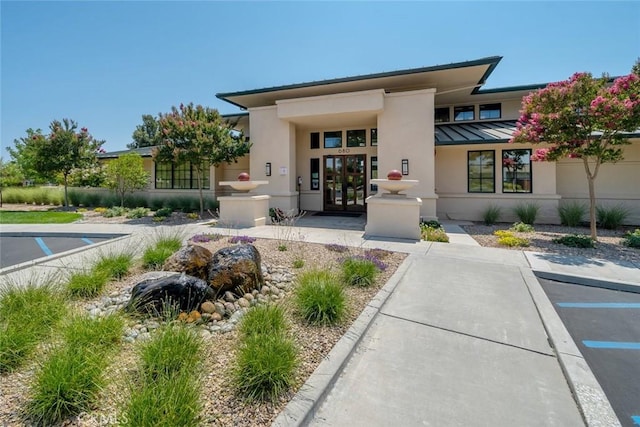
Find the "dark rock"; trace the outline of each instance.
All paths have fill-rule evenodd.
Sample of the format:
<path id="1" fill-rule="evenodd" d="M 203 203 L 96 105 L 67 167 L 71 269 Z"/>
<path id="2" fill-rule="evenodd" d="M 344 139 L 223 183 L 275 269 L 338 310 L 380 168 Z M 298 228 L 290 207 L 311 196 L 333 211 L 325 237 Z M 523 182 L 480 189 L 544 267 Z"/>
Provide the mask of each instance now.
<path id="1" fill-rule="evenodd" d="M 204 281 L 195 277 L 182 273 L 156 279 L 149 279 L 141 282 L 134 286 L 127 308 L 131 311 L 149 312 L 155 314 L 161 314 L 169 304 L 181 310 L 189 312 L 198 308 L 203 301 L 210 300 L 215 298 L 215 291 Z"/>
<path id="2" fill-rule="evenodd" d="M 261 287 L 264 282 L 261 269 L 261 258 L 257 249 L 252 245 L 236 245 L 218 250 L 212 257 L 209 269 L 208 282 L 216 291 L 218 295 L 223 295 L 226 291 L 230 291 L 240 295 Z"/>
<path id="3" fill-rule="evenodd" d="M 207 279 L 209 263 L 211 261 L 212 255 L 211 251 L 201 246 L 188 244 L 186 247 L 183 247 L 168 258 L 165 262 L 163 268 L 164 270 L 182 272 L 195 277 L 205 280 Z"/>

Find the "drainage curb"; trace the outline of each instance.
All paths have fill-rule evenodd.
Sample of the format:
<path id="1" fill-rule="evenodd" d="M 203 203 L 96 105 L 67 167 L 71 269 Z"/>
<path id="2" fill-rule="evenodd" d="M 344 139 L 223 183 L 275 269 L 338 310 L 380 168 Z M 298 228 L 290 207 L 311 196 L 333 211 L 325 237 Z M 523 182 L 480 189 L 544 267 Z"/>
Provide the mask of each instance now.
<path id="1" fill-rule="evenodd" d="M 394 290 L 413 262 L 409 255 L 387 282 L 369 303 L 347 331 L 320 364 L 274 421 L 271 427 L 287 427 L 307 425 L 313 418 L 352 356 L 363 337 L 375 319 L 381 308 Z"/>
<path id="2" fill-rule="evenodd" d="M 606 396 L 599 383 L 560 318 L 536 277 L 537 273 L 527 268 L 520 268 L 521 274 L 527 286 L 558 359 L 563 372 L 587 427 L 620 427 L 621 425 Z"/>
<path id="3" fill-rule="evenodd" d="M 588 276 L 581 276 L 533 269 L 533 273 L 538 277 L 544 279 L 580 285 L 627 292 L 640 293 L 640 285 L 631 282 L 611 280 L 605 280 Z"/>

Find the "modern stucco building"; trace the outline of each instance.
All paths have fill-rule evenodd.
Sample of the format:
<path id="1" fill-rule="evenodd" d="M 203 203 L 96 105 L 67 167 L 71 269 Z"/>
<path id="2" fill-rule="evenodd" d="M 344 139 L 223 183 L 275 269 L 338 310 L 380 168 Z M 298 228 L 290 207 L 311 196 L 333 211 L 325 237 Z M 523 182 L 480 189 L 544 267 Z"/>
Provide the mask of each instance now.
<path id="1" fill-rule="evenodd" d="M 421 181 L 408 194 L 422 198 L 421 216 L 426 219 L 480 220 L 484 210 L 491 205 L 503 206 L 504 220 L 512 220 L 510 208 L 522 202 L 534 202 L 541 207 L 540 222 L 558 222 L 557 207 L 566 201 L 588 200 L 588 188 L 582 161 L 569 159 L 556 163 L 531 161 L 533 146 L 507 144 L 516 124 L 523 95 L 546 85 L 481 89 L 502 57 L 489 57 L 472 61 L 261 89 L 217 94 L 219 98 L 235 105 L 245 111 L 225 117 L 235 121 L 252 142 L 251 154 L 236 164 L 210 169 L 210 190 L 218 196 L 228 190 L 215 185 L 221 181 L 234 179 L 239 172 L 248 170 L 252 179 L 269 181 L 259 192 L 271 196 L 271 206 L 286 209 L 298 208 L 309 211 L 366 211 L 366 198 L 377 191 L 368 180 L 385 175 L 391 169 L 400 169 L 407 178 Z M 622 163 L 604 165 L 597 180 L 597 196 L 601 204 L 624 204 L 632 213 L 629 221 L 640 225 L 640 134 L 633 134 Z M 155 165 L 148 159 L 154 185 L 153 192 L 169 192 L 176 187 L 185 189 L 184 182 L 175 184 L 174 172 L 161 165 Z"/>

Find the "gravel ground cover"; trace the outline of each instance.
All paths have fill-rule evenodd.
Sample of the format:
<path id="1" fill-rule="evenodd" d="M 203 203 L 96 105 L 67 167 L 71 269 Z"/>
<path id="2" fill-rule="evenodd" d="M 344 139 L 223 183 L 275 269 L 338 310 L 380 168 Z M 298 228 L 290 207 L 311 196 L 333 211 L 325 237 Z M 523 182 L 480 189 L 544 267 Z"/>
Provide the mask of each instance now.
<path id="1" fill-rule="evenodd" d="M 194 325 L 206 341 L 204 378 L 201 393 L 204 404 L 202 424 L 217 426 L 269 426 L 276 417 L 365 307 L 405 258 L 405 254 L 393 253 L 383 253 L 382 261 L 387 265 L 386 270 L 380 273 L 374 285 L 368 288 L 347 287 L 348 301 L 348 316 L 342 324 L 332 327 L 307 326 L 295 310 L 291 301 L 296 274 L 311 268 L 338 269 L 340 260 L 346 256 L 364 254 L 360 248 L 350 248 L 345 254 L 333 251 L 322 245 L 299 242 L 258 239 L 254 244 L 260 252 L 264 270 L 272 272 L 265 277 L 273 291 L 269 296 L 270 301 L 285 305 L 292 327 L 292 331 L 301 356 L 301 363 L 297 373 L 296 386 L 276 402 L 260 403 L 248 403 L 236 395 L 231 384 L 230 372 L 236 350 L 237 334 L 228 318 L 220 322 Z M 102 392 L 99 404 L 89 413 L 84 413 L 65 422 L 64 426 L 86 426 L 115 425 L 122 421 L 121 405 L 127 398 L 130 382 L 138 362 L 137 349 L 141 340 L 123 340 L 120 352 L 108 370 L 109 384 Z M 50 347 L 51 343 L 43 343 L 36 356 L 20 370 L 0 377 L 0 423 L 4 426 L 26 426 L 30 424 L 21 418 L 21 409 L 28 399 L 28 390 L 36 370 Z M 72 309 L 89 313 L 97 308 L 105 310 L 105 301 L 121 301 L 145 272 L 138 268 L 123 280 L 110 283 L 102 296 L 91 300 L 74 303 Z M 152 335 L 158 324 L 152 319 L 144 320 L 132 318 L 127 320 L 127 333 L 137 326 L 143 338 Z M 230 244 L 227 236 L 217 241 L 198 243 L 213 251 Z M 295 259 L 305 259 L 305 265 L 299 269 L 292 268 Z M 288 247 L 285 252 L 277 248 L 283 244 Z"/>
<path id="2" fill-rule="evenodd" d="M 628 247 L 623 244 L 623 236 L 627 231 L 631 231 L 638 227 L 627 227 L 616 230 L 598 229 L 598 242 L 595 248 L 575 248 L 552 242 L 555 239 L 570 234 L 591 235 L 588 227 L 569 227 L 554 225 L 534 225 L 534 232 L 525 233 L 513 232 L 514 235 L 528 239 L 531 245 L 527 247 L 509 247 L 498 244 L 498 237 L 493 234 L 496 230 L 508 230 L 512 224 L 501 223 L 490 226 L 479 224 L 461 226 L 461 227 L 482 246 L 489 247 L 498 247 L 516 250 L 523 250 L 535 252 L 543 252 L 574 256 L 578 255 L 587 257 L 618 261 L 622 260 L 635 263 L 640 266 L 640 250 Z"/>

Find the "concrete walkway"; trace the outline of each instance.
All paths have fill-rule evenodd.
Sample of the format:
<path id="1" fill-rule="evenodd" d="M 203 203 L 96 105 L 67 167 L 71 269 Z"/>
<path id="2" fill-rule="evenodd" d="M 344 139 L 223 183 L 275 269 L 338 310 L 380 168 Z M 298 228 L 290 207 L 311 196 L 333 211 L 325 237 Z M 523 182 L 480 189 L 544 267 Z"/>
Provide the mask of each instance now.
<path id="1" fill-rule="evenodd" d="M 364 236 L 360 218 L 311 218 L 302 219 L 295 227 L 266 226 L 241 229 L 225 229 L 204 224 L 182 227 L 185 238 L 197 233 L 219 233 L 267 238 L 303 240 L 312 243 L 335 243 L 364 248 L 383 248 L 410 254 L 391 279 L 370 303 L 277 419 L 273 425 L 387 426 L 391 425 L 472 426 L 615 426 L 620 425 L 600 387 L 533 274 L 606 282 L 611 281 L 640 290 L 640 270 L 638 266 L 574 257 L 560 259 L 552 255 L 479 247 L 456 223 L 444 224 L 452 244 L 405 240 L 379 239 Z M 130 233 L 130 237 L 90 250 L 38 264 L 28 269 L 1 273 L 7 278 L 60 268 L 80 268 L 97 251 L 117 247 L 139 247 L 156 233 L 171 232 L 171 228 L 99 224 L 71 224 L 62 226 L 28 226 L 28 231 L 101 232 Z M 3 226 L 2 231 L 19 231 L 26 226 Z"/>

